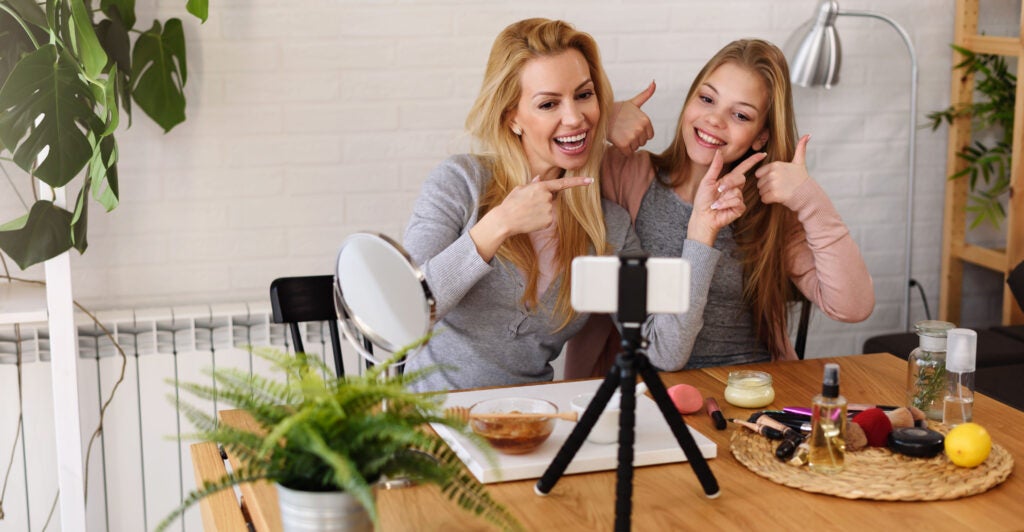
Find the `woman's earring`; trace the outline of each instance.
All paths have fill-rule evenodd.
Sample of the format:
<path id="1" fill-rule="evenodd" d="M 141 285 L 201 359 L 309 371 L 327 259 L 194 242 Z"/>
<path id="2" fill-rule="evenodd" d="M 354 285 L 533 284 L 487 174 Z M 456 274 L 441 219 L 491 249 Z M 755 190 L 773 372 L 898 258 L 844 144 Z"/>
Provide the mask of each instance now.
<path id="1" fill-rule="evenodd" d="M 522 129 L 518 126 L 513 126 L 512 129 L 513 133 L 518 136 L 521 136 L 522 134 Z"/>

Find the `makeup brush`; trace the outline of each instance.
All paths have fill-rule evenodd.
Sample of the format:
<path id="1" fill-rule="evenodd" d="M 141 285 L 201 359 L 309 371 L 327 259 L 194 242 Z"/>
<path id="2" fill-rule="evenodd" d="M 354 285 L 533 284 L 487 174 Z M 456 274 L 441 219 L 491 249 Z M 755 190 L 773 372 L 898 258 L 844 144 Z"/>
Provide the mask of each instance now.
<path id="1" fill-rule="evenodd" d="M 784 438 L 783 433 L 777 429 L 766 425 L 760 425 L 741 420 L 730 418 L 729 421 L 745 427 L 754 432 L 773 440 L 780 440 Z"/>

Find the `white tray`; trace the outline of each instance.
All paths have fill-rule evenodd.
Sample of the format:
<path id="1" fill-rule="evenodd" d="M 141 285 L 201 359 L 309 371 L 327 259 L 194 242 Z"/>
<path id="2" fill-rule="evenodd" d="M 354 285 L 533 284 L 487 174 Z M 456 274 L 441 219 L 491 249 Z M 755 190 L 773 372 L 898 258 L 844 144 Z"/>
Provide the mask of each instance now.
<path id="1" fill-rule="evenodd" d="M 495 452 L 494 465 L 488 461 L 483 451 L 470 441 L 441 425 L 432 425 L 438 434 L 445 439 L 480 482 L 489 483 L 541 477 L 575 425 L 559 419 L 551 436 L 535 452 L 519 455 L 507 455 Z M 645 395 L 637 398 L 634 466 L 639 466 L 686 461 L 686 457 L 654 401 Z M 480 400 L 498 397 L 533 397 L 546 399 L 558 405 L 560 411 L 570 411 L 570 400 L 578 394 L 595 392 L 601 383 L 600 379 L 587 381 L 562 382 L 526 387 L 489 389 L 485 390 L 449 393 L 444 406 L 470 406 Z M 576 454 L 565 473 L 569 474 L 616 469 L 618 445 L 585 442 Z M 704 457 L 708 459 L 717 457 L 717 445 L 698 431 L 687 425 Z"/>

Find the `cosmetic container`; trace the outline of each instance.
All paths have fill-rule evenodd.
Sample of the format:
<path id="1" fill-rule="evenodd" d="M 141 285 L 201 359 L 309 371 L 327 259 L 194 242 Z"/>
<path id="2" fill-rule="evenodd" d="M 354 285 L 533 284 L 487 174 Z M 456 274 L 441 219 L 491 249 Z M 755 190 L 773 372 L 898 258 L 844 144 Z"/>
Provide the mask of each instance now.
<path id="1" fill-rule="evenodd" d="M 945 368 L 947 344 L 946 333 L 955 327 L 954 323 L 932 320 L 926 320 L 915 323 L 915 330 L 919 337 L 919 346 L 908 355 L 907 392 L 907 405 L 920 409 L 932 420 L 941 421 L 946 385 L 946 372 Z"/>
<path id="2" fill-rule="evenodd" d="M 942 420 L 944 425 L 953 426 L 972 421 L 973 417 L 974 386 L 976 363 L 976 351 L 977 335 L 975 331 L 968 329 L 955 328 L 947 331 L 947 338 L 948 350 L 946 360 L 946 371 L 947 381 Z"/>
<path id="3" fill-rule="evenodd" d="M 747 370 L 731 371 L 728 376 L 728 382 L 724 394 L 726 401 L 732 405 L 744 408 L 760 408 L 771 404 L 775 397 L 771 375 L 765 372 Z"/>
<path id="4" fill-rule="evenodd" d="M 839 364 L 829 363 L 824 366 L 822 393 L 812 399 L 812 428 L 809 446 L 808 465 L 814 471 L 831 474 L 841 471 L 844 465 L 845 453 L 845 435 L 847 419 L 847 400 L 839 394 Z"/>

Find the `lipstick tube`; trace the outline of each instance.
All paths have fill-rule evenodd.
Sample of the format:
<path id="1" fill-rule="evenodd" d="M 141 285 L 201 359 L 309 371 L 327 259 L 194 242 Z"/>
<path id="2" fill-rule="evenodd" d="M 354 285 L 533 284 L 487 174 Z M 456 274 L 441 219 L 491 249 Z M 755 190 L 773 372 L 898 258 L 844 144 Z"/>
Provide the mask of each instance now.
<path id="1" fill-rule="evenodd" d="M 714 427 L 718 430 L 724 430 L 727 425 L 726 420 L 723 415 L 716 400 L 710 397 L 706 399 L 706 409 L 713 422 Z"/>

